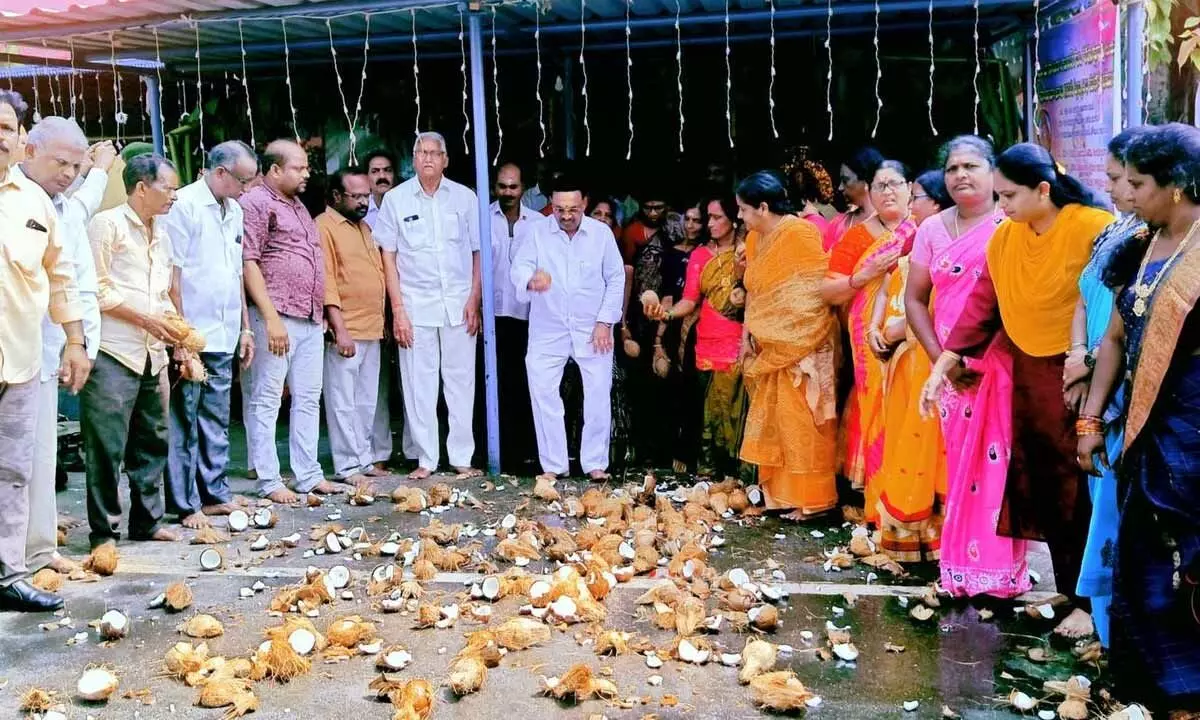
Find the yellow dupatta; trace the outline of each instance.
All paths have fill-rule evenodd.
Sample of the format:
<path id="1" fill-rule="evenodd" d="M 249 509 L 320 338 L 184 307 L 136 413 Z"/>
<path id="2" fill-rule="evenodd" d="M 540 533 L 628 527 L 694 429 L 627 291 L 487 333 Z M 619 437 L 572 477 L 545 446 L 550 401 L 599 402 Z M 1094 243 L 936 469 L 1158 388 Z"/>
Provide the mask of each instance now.
<path id="1" fill-rule="evenodd" d="M 1028 224 L 1005 221 L 996 231 L 987 249 L 988 268 L 992 278 L 1005 331 L 1014 344 L 1026 354 L 1037 357 L 1049 357 L 1065 353 L 1070 347 L 1070 328 L 1079 294 L 1078 279 L 1090 257 L 1094 240 L 1114 219 L 1109 212 L 1076 204 L 1063 207 L 1048 233 L 1039 236 Z"/>

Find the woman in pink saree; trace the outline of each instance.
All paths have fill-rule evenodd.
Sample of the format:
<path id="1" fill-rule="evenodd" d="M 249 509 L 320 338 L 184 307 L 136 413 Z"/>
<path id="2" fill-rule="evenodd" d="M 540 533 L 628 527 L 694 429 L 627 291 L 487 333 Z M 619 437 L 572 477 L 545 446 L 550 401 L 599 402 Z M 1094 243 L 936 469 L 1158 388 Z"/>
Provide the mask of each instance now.
<path id="1" fill-rule="evenodd" d="M 941 543 L 941 586 L 953 595 L 990 595 L 1007 599 L 1031 589 L 1023 541 L 999 536 L 995 530 L 1004 498 L 1012 439 L 1012 357 L 1007 338 L 1000 332 L 981 357 L 943 375 L 936 366 L 921 398 L 923 414 L 940 412 L 947 463 L 947 495 Z M 988 243 L 1003 217 L 994 200 L 992 171 L 995 159 L 989 142 L 969 135 L 948 143 L 944 180 L 955 206 L 922 224 L 911 257 L 906 303 L 908 321 L 932 362 L 936 362 L 968 299 L 986 266 Z"/>

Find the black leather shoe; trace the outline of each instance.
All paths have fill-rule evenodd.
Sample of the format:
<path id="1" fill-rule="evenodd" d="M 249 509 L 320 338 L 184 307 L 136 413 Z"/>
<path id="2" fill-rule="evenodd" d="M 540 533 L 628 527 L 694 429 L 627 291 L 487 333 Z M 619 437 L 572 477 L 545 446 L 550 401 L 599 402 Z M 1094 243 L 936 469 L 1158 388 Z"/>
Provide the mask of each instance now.
<path id="1" fill-rule="evenodd" d="M 0 588 L 0 610 L 5 610 L 25 612 L 52 612 L 63 608 L 64 602 L 61 596 L 39 590 L 26 581 L 18 581 L 5 588 Z"/>

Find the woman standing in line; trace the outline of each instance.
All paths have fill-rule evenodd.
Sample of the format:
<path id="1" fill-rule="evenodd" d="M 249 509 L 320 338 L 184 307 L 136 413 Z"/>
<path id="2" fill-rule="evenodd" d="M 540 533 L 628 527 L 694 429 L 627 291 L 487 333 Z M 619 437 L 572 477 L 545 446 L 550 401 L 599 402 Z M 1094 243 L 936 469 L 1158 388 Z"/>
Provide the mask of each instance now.
<path id="1" fill-rule="evenodd" d="M 823 232 L 823 247 L 826 252 L 830 252 L 850 229 L 868 220 L 874 213 L 870 195 L 870 184 L 884 158 L 878 151 L 870 147 L 865 147 L 858 150 L 840 166 L 838 190 L 849 206 L 845 212 L 838 214 Z"/>

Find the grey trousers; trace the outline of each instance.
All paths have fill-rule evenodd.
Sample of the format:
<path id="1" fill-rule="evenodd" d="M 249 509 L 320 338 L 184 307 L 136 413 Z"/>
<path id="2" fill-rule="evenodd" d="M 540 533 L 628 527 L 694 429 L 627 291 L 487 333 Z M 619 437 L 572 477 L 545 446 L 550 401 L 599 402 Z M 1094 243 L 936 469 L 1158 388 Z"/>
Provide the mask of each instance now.
<path id="1" fill-rule="evenodd" d="M 118 539 L 122 510 L 118 489 L 122 464 L 129 480 L 130 497 L 129 538 L 144 541 L 159 529 L 164 513 L 161 483 L 168 452 L 167 407 L 168 401 L 167 372 L 151 375 L 149 359 L 141 375 L 135 373 L 101 350 L 81 395 L 81 425 L 87 468 L 88 519 L 92 547 Z"/>
<path id="2" fill-rule="evenodd" d="M 37 415 L 37 393 L 40 380 L 36 377 L 27 382 L 14 384 L 0 383 L 0 587 L 6 587 L 28 575 L 25 559 L 29 516 L 29 488 L 33 471 L 35 430 Z"/>
<path id="3" fill-rule="evenodd" d="M 36 572 L 52 562 L 56 554 L 58 521 L 56 492 L 58 405 L 59 382 L 56 376 L 48 380 L 38 381 L 37 416 L 35 427 L 35 459 L 29 491 L 29 523 L 27 536 L 26 563 L 30 573 Z"/>
<path id="4" fill-rule="evenodd" d="M 184 517 L 201 511 L 201 507 L 229 503 L 233 497 L 226 479 L 230 445 L 229 434 L 232 379 L 234 355 L 223 353 L 201 353 L 200 357 L 209 376 L 205 383 L 178 380 L 171 391 L 170 412 L 170 446 L 166 471 L 166 512 Z"/>

